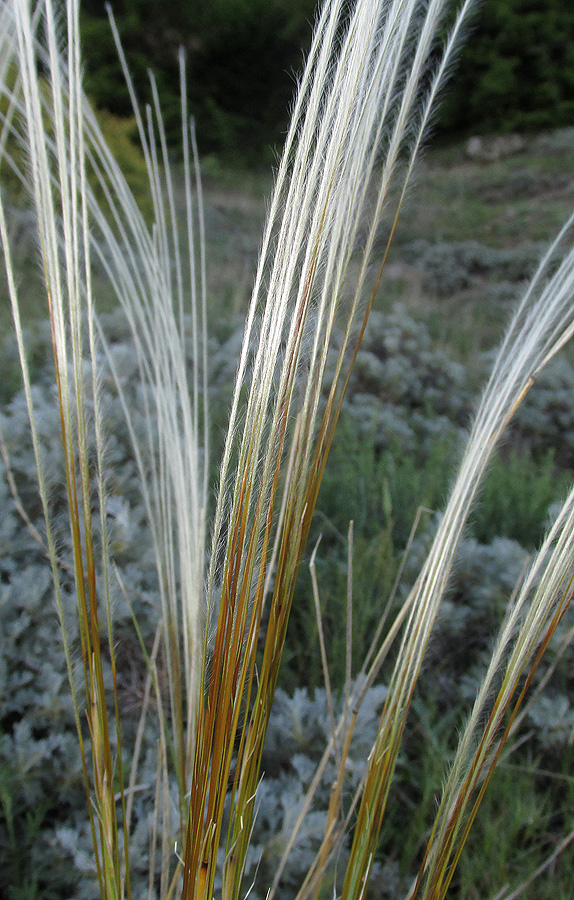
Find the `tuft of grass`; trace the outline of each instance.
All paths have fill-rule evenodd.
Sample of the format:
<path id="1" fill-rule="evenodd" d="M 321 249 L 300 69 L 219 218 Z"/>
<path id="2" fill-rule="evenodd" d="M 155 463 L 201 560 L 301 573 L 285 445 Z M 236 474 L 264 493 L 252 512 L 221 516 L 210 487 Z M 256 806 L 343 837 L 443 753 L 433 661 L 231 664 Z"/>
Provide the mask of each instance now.
<path id="1" fill-rule="evenodd" d="M 495 535 L 505 536 L 517 541 L 526 548 L 531 550 L 538 546 L 542 540 L 549 508 L 553 502 L 566 495 L 571 479 L 568 472 L 559 472 L 551 450 L 535 457 L 512 450 L 507 454 L 496 454 L 489 470 L 475 510 L 470 518 L 472 531 L 479 541 L 486 543 Z"/>
<path id="2" fill-rule="evenodd" d="M 150 108 L 139 109 L 112 18 L 111 23 L 132 100 L 153 206 L 152 223 L 145 220 L 82 92 L 77 0 L 59 8 L 50 0 L 7 0 L 0 11 L 0 84 L 5 98 L 0 149 L 31 195 L 53 350 L 54 399 L 59 417 L 72 559 L 60 558 L 29 365 L 8 225 L 0 205 L 0 229 L 46 528 L 40 540 L 50 559 L 74 710 L 100 897 L 117 900 L 135 895 L 130 850 L 139 760 L 152 701 L 160 725 L 150 847 L 148 897 L 202 900 L 243 897 L 264 747 L 293 600 L 325 466 L 409 180 L 437 97 L 472 4 L 464 0 L 439 57 L 435 45 L 449 7 L 445 0 L 360 0 L 349 6 L 326 0 L 318 19 L 271 200 L 240 355 L 208 541 L 209 418 L 207 372 L 205 221 L 194 129 L 188 118 L 183 57 L 181 67 L 185 213 L 182 240 L 164 126 L 154 79 Z M 281 872 L 328 762 L 335 763 L 329 806 L 319 844 L 296 897 L 320 897 L 332 859 L 347 856 L 338 891 L 343 900 L 363 900 L 372 871 L 412 700 L 456 551 L 492 453 L 536 377 L 570 337 L 574 328 L 574 250 L 567 249 L 574 221 L 571 216 L 540 264 L 513 317 L 474 419 L 448 499 L 415 586 L 396 612 L 394 589 L 360 661 L 353 640 L 353 527 L 347 531 L 345 674 L 341 715 L 335 717 L 314 552 L 311 565 L 331 734 L 268 894 L 279 892 Z M 445 897 L 481 802 L 547 647 L 571 601 L 574 492 L 570 493 L 510 602 L 470 715 L 457 744 L 411 898 Z M 156 561 L 159 593 L 155 639 L 148 647 L 133 616 L 147 668 L 139 728 L 129 752 L 124 748 L 112 596 L 118 590 L 131 607 L 134 603 L 114 566 L 108 518 L 108 473 L 100 364 L 104 359 L 112 374 L 130 435 Z M 143 428 L 130 408 L 111 345 L 97 317 L 92 260 L 105 273 L 131 329 L 144 411 Z M 345 788 L 349 751 L 360 708 L 386 660 L 391 670 L 376 737 L 351 797 Z M 383 495 L 384 514 L 392 518 L 391 471 Z M 26 150 L 20 158 L 9 154 L 8 135 Z M 187 336 L 193 346 L 191 371 L 184 360 Z"/>

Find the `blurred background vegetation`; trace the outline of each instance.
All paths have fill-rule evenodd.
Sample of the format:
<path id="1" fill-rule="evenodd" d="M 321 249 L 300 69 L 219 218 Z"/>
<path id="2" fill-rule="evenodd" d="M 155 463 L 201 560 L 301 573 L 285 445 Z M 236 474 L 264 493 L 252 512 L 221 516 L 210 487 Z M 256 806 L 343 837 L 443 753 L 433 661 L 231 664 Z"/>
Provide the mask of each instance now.
<path id="1" fill-rule="evenodd" d="M 310 41 L 317 0 L 196 0 L 184 4 L 177 0 L 115 0 L 112 7 L 140 98 L 149 98 L 148 68 L 155 73 L 172 143 L 179 138 L 179 96 L 178 47 L 186 48 L 191 106 L 196 118 L 202 153 L 250 166 L 269 163 L 281 147 L 295 82 Z M 544 129 L 574 124 L 574 6 L 561 0 L 484 0 L 479 7 L 435 128 L 437 137 Z M 131 109 L 102 0 L 84 0 L 82 7 L 87 91 L 99 108 L 117 116 L 129 116 Z"/>

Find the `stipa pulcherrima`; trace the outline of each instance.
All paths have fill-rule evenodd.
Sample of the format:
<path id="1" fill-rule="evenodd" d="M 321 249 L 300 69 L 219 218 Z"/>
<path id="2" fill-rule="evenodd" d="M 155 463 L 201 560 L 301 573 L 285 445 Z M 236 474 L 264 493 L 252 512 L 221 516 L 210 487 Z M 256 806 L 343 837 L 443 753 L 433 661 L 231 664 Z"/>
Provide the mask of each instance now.
<path id="1" fill-rule="evenodd" d="M 368 279 L 375 252 L 381 269 L 428 122 L 472 3 L 463 3 L 437 65 L 435 37 L 450 6 L 443 0 L 361 0 L 350 6 L 326 0 L 299 88 L 269 212 L 241 352 L 207 554 L 206 522 L 208 446 L 205 260 L 200 180 L 193 128 L 189 127 L 182 60 L 182 104 L 187 256 L 181 254 L 168 150 L 155 85 L 152 108 L 141 114 L 128 76 L 156 217 L 148 228 L 104 140 L 82 91 L 77 1 L 55 11 L 52 1 L 7 0 L 1 9 L 0 69 L 7 106 L 1 139 L 4 150 L 14 136 L 26 150 L 23 177 L 34 203 L 50 317 L 67 491 L 81 652 L 81 690 L 77 686 L 62 586 L 62 568 L 51 530 L 51 515 L 4 214 L 0 225 L 38 468 L 41 497 L 75 709 L 101 897 L 131 897 L 129 839 L 139 751 L 126 772 L 116 691 L 111 593 L 116 577 L 107 539 L 105 438 L 101 425 L 98 358 L 114 359 L 98 322 L 90 277 L 93 257 L 104 267 L 132 330 L 148 416 L 148 434 L 139 435 L 124 404 L 155 549 L 160 589 L 157 639 L 147 659 L 161 724 L 149 896 L 211 899 L 219 864 L 222 898 L 240 898 L 257 798 L 261 758 L 298 571 L 339 412 L 379 279 Z M 344 900 L 365 896 L 409 705 L 458 542 L 492 450 L 538 373 L 569 338 L 573 327 L 574 250 L 553 262 L 569 234 L 569 221 L 542 262 L 512 321 L 478 410 L 455 483 L 427 560 L 399 616 L 377 643 L 346 701 L 324 759 L 336 749 L 338 766 L 324 838 L 297 897 L 318 896 L 326 867 L 353 829 L 348 865 L 339 889 Z M 529 680 L 570 599 L 574 497 L 571 493 L 512 603 L 450 772 L 418 879 L 408 896 L 443 898 L 485 788 Z M 358 709 L 392 642 L 400 634 L 400 645 L 373 748 L 351 807 L 342 810 L 345 763 Z M 335 326 L 343 330 L 332 384 L 323 384 Z M 185 373 L 184 312 L 190 302 L 194 369 Z M 169 805 L 169 777 L 177 783 L 178 810 Z M 111 657 L 112 689 L 105 684 L 103 654 Z M 161 686 L 156 662 L 161 652 L 168 686 Z M 174 815 L 179 836 L 176 853 L 169 841 Z M 94 178 L 105 195 L 105 213 L 95 197 Z M 162 869 L 156 886 L 153 872 L 159 855 Z M 257 654 L 265 609 L 263 651 Z M 66 16 L 65 43 L 58 19 Z"/>

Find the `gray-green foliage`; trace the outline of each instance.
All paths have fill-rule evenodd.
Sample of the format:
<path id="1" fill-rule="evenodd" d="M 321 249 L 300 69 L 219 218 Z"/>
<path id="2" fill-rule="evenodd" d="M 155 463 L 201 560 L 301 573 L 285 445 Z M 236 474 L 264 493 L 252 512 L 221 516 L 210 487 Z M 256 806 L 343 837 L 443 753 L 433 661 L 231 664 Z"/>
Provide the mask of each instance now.
<path id="1" fill-rule="evenodd" d="M 519 443 L 535 450 L 548 450 L 553 448 L 558 460 L 566 467 L 572 469 L 574 461 L 574 413 L 572 405 L 572 399 L 574 388 L 574 370 L 568 360 L 561 358 L 554 361 L 541 375 L 523 406 L 517 413 L 513 431 Z"/>
<path id="2" fill-rule="evenodd" d="M 430 450 L 431 445 L 450 439 L 468 421 L 470 400 L 463 367 L 449 359 L 439 350 L 434 349 L 426 328 L 405 313 L 398 305 L 391 313 L 374 312 L 371 316 L 350 382 L 348 404 L 348 410 L 361 435 L 369 436 L 378 450 L 399 445 L 403 451 Z"/>
<path id="3" fill-rule="evenodd" d="M 2 856 L 0 883 L 8 897 L 72 897 L 90 900 L 94 876 L 77 745 L 48 564 L 42 547 L 16 510 L 3 464 L 0 497 L 3 514 L 0 529 L 0 666 L 0 852 Z M 342 531 L 362 495 L 367 509 L 355 544 L 356 652 L 359 659 L 389 591 L 418 501 L 440 504 L 448 477 L 448 459 L 457 451 L 471 403 L 463 369 L 434 349 L 427 330 L 399 308 L 388 314 L 374 314 L 350 386 L 342 435 L 335 447 L 320 502 L 319 528 L 327 522 Z M 316 689 L 319 670 L 308 667 L 312 623 L 304 624 L 298 603 L 286 652 L 285 684 L 292 684 L 289 668 L 307 667 L 316 682 L 291 694 L 277 693 L 264 756 L 264 770 L 249 866 L 258 893 L 273 875 L 330 728 L 324 691 Z M 487 527 L 483 518 L 482 544 L 470 537 L 460 548 L 449 595 L 428 657 L 438 663 L 427 687 L 456 709 L 469 699 L 510 591 L 525 562 L 526 550 Z M 101 376 L 109 469 L 107 510 L 113 554 L 149 650 L 153 637 L 157 581 L 135 467 L 121 407 L 105 364 Z M 0 424 L 21 501 L 34 526 L 42 530 L 23 395 L 16 393 L 2 412 Z M 46 460 L 52 503 L 57 511 L 63 474 L 57 415 L 52 401 L 46 335 L 40 331 L 34 340 L 36 417 Z M 114 604 L 120 703 L 129 713 L 126 728 L 135 730 L 142 706 L 146 671 L 122 593 L 117 589 Z M 158 733 L 153 705 L 146 720 L 145 747 L 134 808 L 133 866 L 136 883 L 144 887 L 155 774 L 153 755 Z M 546 447 L 548 421 L 558 422 L 572 370 L 565 364 L 552 368 L 516 427 L 525 445 Z M 321 587 L 329 594 L 329 615 L 324 622 L 333 648 L 344 639 L 340 624 L 344 611 L 346 550 L 330 538 L 328 525 L 318 562 Z M 571 714 L 564 679 L 536 701 L 528 717 L 543 752 L 553 752 L 564 742 Z M 325 818 L 334 769 L 327 767 L 310 817 L 285 872 L 285 897 L 301 880 Z M 120 319 L 113 317 L 106 327 L 114 336 L 110 349 L 137 429 L 142 401 L 132 350 Z M 210 367 L 214 394 L 223 408 L 228 399 L 240 342 L 234 331 L 224 342 L 210 341 Z M 349 761 L 349 790 L 361 775 L 359 762 L 372 742 L 385 687 L 376 686 L 363 709 Z M 383 897 L 396 897 L 403 883 L 395 864 L 380 862 L 373 878 Z M 416 540 L 404 574 L 404 591 L 415 576 L 428 537 Z M 64 566 L 70 546 L 66 522 L 56 519 L 58 549 Z M 492 519 L 496 499 L 485 490 L 484 507 Z M 568 428 L 557 451 L 568 455 Z M 305 574 L 301 578 L 302 596 L 308 590 Z M 556 423 L 551 438 L 561 437 Z M 300 644 L 302 628 L 308 644 Z"/>
<path id="4" fill-rule="evenodd" d="M 252 877 L 256 879 L 256 896 L 264 897 L 266 889 L 272 881 L 309 788 L 324 747 L 331 734 L 325 689 L 310 690 L 298 688 L 290 696 L 280 689 L 277 693 L 267 736 L 262 768 L 265 774 L 258 792 L 258 810 L 252 847 L 253 855 Z M 299 835 L 282 883 L 281 896 L 294 896 L 306 873 L 320 844 L 321 836 L 325 829 L 331 789 L 337 773 L 332 757 L 325 770 L 317 792 L 313 811 L 306 820 Z M 348 762 L 347 802 L 359 783 L 362 772 L 362 762 L 375 736 L 382 705 L 386 695 L 386 687 L 380 685 L 373 688 L 360 712 Z M 339 865 L 344 869 L 345 851 L 339 857 Z M 339 703 L 336 714 L 342 711 Z"/>
<path id="5" fill-rule="evenodd" d="M 436 295 L 445 297 L 460 291 L 483 285 L 486 281 L 492 281 L 499 287 L 506 287 L 528 278 L 532 275 L 535 260 L 540 256 L 543 246 L 529 243 L 510 249 L 499 249 L 485 246 L 475 241 L 467 241 L 455 243 L 431 243 L 427 241 L 416 241 L 404 247 L 403 251 L 405 259 L 411 262 L 425 273 L 427 286 Z"/>

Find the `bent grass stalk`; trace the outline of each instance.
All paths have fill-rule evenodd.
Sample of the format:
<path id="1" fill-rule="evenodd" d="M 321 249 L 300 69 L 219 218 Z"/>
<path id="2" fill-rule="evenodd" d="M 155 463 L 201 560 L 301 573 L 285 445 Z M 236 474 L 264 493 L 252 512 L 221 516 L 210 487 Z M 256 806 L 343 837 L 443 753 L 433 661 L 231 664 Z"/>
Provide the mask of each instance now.
<path id="1" fill-rule="evenodd" d="M 148 228 L 82 94 L 77 0 L 67 2 L 67 53 L 61 52 L 53 0 L 7 0 L 1 11 L 0 74 L 8 108 L 1 135 L 4 152 L 11 134 L 27 149 L 28 170 L 20 173 L 35 203 L 54 350 L 82 652 L 83 692 L 91 749 L 91 776 L 64 608 L 65 592 L 54 541 L 5 216 L 0 206 L 0 229 L 28 404 L 49 548 L 75 711 L 101 897 L 130 898 L 129 834 L 140 737 L 127 791 L 124 786 L 111 605 L 111 563 L 106 534 L 106 464 L 99 398 L 98 357 L 106 354 L 126 416 L 156 554 L 162 619 L 148 663 L 147 705 L 153 684 L 160 723 L 155 812 L 150 855 L 149 897 L 153 897 L 155 859 L 161 857 L 160 897 L 211 900 L 220 851 L 223 847 L 222 898 L 240 898 L 253 823 L 262 752 L 298 573 L 335 427 L 416 157 L 471 3 L 463 2 L 434 75 L 435 36 L 449 7 L 445 0 L 360 0 L 349 9 L 337 0 L 325 0 L 300 86 L 268 216 L 248 315 L 220 473 L 205 591 L 204 580 L 208 455 L 205 248 L 195 134 L 188 121 L 183 62 L 181 68 L 187 259 L 181 256 L 171 167 L 155 82 L 152 105 L 142 116 L 112 22 L 134 108 L 154 205 L 155 224 Z M 350 610 L 344 711 L 318 771 L 334 751 L 339 764 L 324 839 L 298 897 L 319 896 L 325 867 L 353 824 L 354 834 L 341 897 L 356 900 L 365 894 L 413 690 L 460 536 L 492 450 L 538 373 L 570 336 L 573 328 L 574 250 L 569 252 L 552 275 L 554 257 L 571 230 L 571 219 L 539 267 L 505 338 L 431 551 L 411 595 L 380 645 L 374 644 L 351 693 Z M 457 753 L 414 895 L 442 899 L 518 706 L 510 705 L 525 672 L 527 685 L 570 597 L 570 552 L 574 522 L 571 495 L 512 606 Z M 131 328 L 145 403 L 146 435 L 141 441 L 94 306 L 91 283 L 92 254 L 105 270 Z M 400 628 L 404 629 L 375 744 L 349 810 L 341 802 L 345 764 L 359 706 Z M 178 784 L 181 857 L 170 855 L 169 773 Z M 184 353 L 187 279 L 192 327 L 193 373 L 188 386 Z M 369 283 L 369 266 L 383 222 L 388 230 L 378 277 Z M 103 617 L 113 674 L 111 693 L 105 691 L 101 638 Z M 343 329 L 331 386 L 325 383 L 335 327 Z M 159 686 L 156 663 L 160 640 L 167 673 L 167 705 Z M 485 727 L 482 713 L 497 678 L 503 683 Z M 269 613 L 260 663 L 256 653 L 266 602 Z M 105 212 L 89 182 L 88 171 L 105 198 Z M 191 169 L 195 174 L 198 209 L 194 210 Z M 14 61 L 19 75 L 10 87 L 8 74 Z"/>

